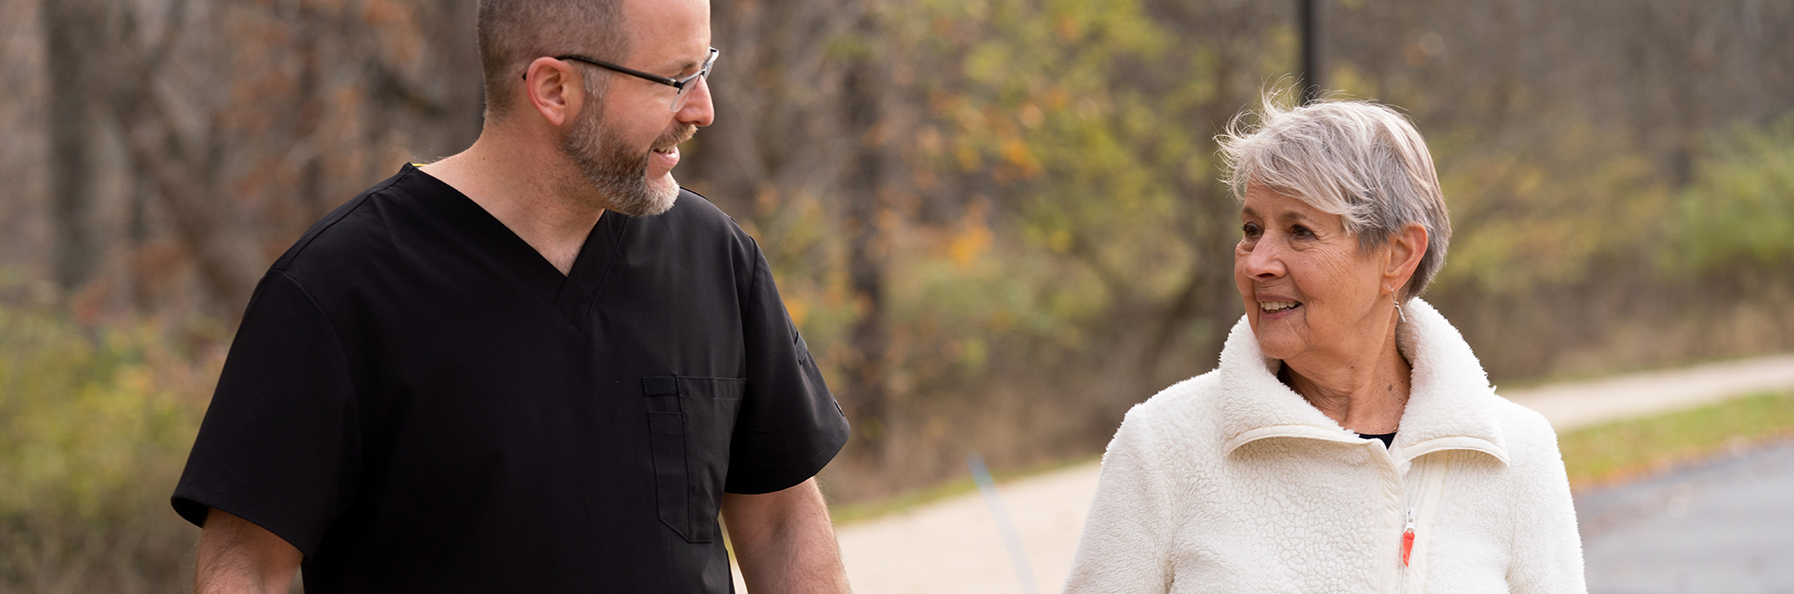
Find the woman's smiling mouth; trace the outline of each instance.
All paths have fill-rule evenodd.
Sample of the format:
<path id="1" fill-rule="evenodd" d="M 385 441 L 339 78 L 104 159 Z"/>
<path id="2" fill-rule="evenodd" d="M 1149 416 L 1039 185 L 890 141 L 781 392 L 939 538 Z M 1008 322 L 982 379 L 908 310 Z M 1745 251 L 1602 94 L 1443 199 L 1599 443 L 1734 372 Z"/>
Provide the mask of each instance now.
<path id="1" fill-rule="evenodd" d="M 1269 313 L 1273 313 L 1295 308 L 1301 304 L 1293 301 L 1266 301 L 1259 303 L 1261 310 Z"/>

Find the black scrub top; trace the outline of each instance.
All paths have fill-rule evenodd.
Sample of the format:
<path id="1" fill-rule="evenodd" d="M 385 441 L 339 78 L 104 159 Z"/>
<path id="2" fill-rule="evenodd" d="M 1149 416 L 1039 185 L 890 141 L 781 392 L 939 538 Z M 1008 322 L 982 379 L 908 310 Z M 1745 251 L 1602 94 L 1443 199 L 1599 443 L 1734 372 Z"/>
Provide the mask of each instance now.
<path id="1" fill-rule="evenodd" d="M 717 522 L 721 493 L 761 494 L 797 485 L 817 473 L 845 443 L 848 425 L 782 305 L 764 257 L 752 239 L 706 199 L 684 190 L 668 213 L 648 218 L 604 213 L 565 276 L 509 229 L 451 186 L 409 166 L 322 219 L 273 265 L 254 293 L 173 500 L 177 512 L 198 525 L 212 506 L 266 528 L 301 550 L 307 592 L 731 592 L 729 562 Z"/>

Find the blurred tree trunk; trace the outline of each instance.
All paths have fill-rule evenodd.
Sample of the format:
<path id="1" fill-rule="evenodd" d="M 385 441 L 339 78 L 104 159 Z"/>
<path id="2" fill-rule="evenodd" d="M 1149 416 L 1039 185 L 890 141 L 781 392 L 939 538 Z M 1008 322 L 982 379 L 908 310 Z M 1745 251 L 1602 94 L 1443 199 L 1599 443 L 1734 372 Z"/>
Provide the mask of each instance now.
<path id="1" fill-rule="evenodd" d="M 46 65 L 50 84 L 48 100 L 51 180 L 51 212 L 53 224 L 53 275 L 58 285 L 67 293 L 76 290 L 93 276 L 99 257 L 99 238 L 93 234 L 90 222 L 94 196 L 94 177 L 91 140 L 95 131 L 88 89 L 96 70 L 92 63 L 103 53 L 94 43 L 96 25 L 104 16 L 102 5 L 94 0 L 41 0 L 40 11 L 46 42 Z"/>
<path id="2" fill-rule="evenodd" d="M 218 310 L 235 318 L 247 303 L 263 263 L 253 244 L 237 234 L 230 206 L 219 194 L 215 183 L 220 154 L 216 142 L 206 142 L 204 147 L 192 147 L 166 119 L 166 112 L 154 106 L 149 98 L 127 99 L 116 106 L 119 121 L 127 123 L 127 146 L 136 175 L 148 184 L 171 219 L 177 235 L 188 248 L 200 278 Z"/>
<path id="3" fill-rule="evenodd" d="M 183 263 L 159 271 L 191 270 L 213 312 L 229 319 L 240 313 L 272 250 L 366 184 L 392 173 L 401 159 L 426 160 L 464 149 L 480 133 L 482 93 L 475 29 L 476 0 L 269 4 L 247 0 L 169 0 L 151 1 L 41 0 L 51 81 L 54 273 L 65 289 L 76 289 L 99 268 L 103 242 L 89 222 L 95 188 L 91 142 L 103 125 L 118 128 L 127 164 L 125 186 L 141 193 L 126 227 L 138 246 L 163 233 L 184 248 Z"/>
<path id="4" fill-rule="evenodd" d="M 1175 235 L 1194 254 L 1177 289 L 1142 330 L 1152 337 L 1139 361 L 1146 382 L 1161 383 L 1211 368 L 1213 361 L 1173 361 L 1172 354 L 1198 353 L 1205 356 L 1219 352 L 1233 323 L 1241 316 L 1232 267 L 1233 247 L 1238 238 L 1238 205 L 1219 181 L 1218 147 L 1212 134 L 1191 135 L 1187 152 L 1200 158 L 1204 170 L 1179 172 L 1173 175 L 1178 218 L 1189 226 Z M 1266 6 L 1219 6 L 1157 0 L 1145 5 L 1156 21 L 1181 38 L 1199 39 L 1217 51 L 1202 67 L 1185 66 L 1213 92 L 1204 100 L 1188 103 L 1171 115 L 1173 121 L 1187 122 L 1199 130 L 1223 130 L 1241 107 L 1251 105 L 1264 82 L 1252 63 L 1268 49 L 1259 41 L 1284 15 Z M 1297 91 L 1305 101 L 1315 91 L 1324 93 L 1328 88 L 1326 40 L 1331 11 L 1323 0 L 1303 0 L 1301 9 L 1290 13 L 1300 19 L 1313 19 L 1299 25 L 1314 28 L 1294 62 L 1304 69 Z M 1173 84 L 1158 90 L 1162 97 L 1172 97 L 1178 87 Z M 1196 345 L 1182 339 L 1199 334 Z M 1193 325 L 1206 327 L 1202 333 L 1192 333 Z"/>
<path id="5" fill-rule="evenodd" d="M 869 455 L 882 458 L 881 435 L 889 428 L 891 408 L 887 374 L 891 336 L 886 313 L 885 240 L 879 218 L 888 209 L 885 200 L 888 147 L 886 96 L 880 58 L 871 48 L 862 48 L 848 64 L 843 99 L 847 136 L 857 139 L 843 188 L 846 205 L 847 270 L 858 317 L 849 334 L 855 356 L 846 364 L 847 384 L 845 393 L 850 401 L 859 433 L 870 443 Z M 879 30 L 875 14 L 869 9 L 854 28 L 862 40 L 875 40 Z"/>
<path id="6" fill-rule="evenodd" d="M 122 130 L 132 170 L 140 184 L 146 184 L 170 218 L 177 236 L 187 247 L 199 277 L 216 310 L 234 317 L 244 306 L 264 264 L 253 242 L 242 234 L 236 211 L 224 197 L 219 184 L 224 151 L 216 113 L 209 114 L 199 130 L 183 134 L 171 97 L 158 92 L 157 80 L 169 68 L 186 19 L 187 0 L 174 0 L 165 7 L 166 24 L 159 38 L 150 39 L 138 16 L 127 6 L 116 11 L 117 29 L 99 37 L 108 41 L 98 47 L 108 55 L 106 107 Z"/>
<path id="7" fill-rule="evenodd" d="M 478 137 L 483 119 L 483 77 L 478 53 L 476 27 L 477 0 L 426 1 L 412 0 L 414 25 L 420 35 L 420 55 L 409 64 L 377 47 L 385 33 L 378 25 L 351 18 L 349 26 L 330 34 L 339 35 L 359 54 L 350 56 L 365 65 L 372 93 L 365 107 L 370 113 L 364 133 L 368 146 L 380 146 L 396 135 L 406 139 L 404 150 L 426 162 L 465 149 Z M 397 163 L 377 162 L 371 174 L 377 179 L 391 174 Z"/>
<path id="8" fill-rule="evenodd" d="M 826 40 L 839 39 L 853 25 L 852 12 L 822 1 L 770 2 L 749 0 L 713 4 L 713 44 L 723 52 L 717 68 L 707 81 L 715 102 L 716 123 L 697 135 L 687 160 L 680 164 L 684 177 L 732 217 L 752 223 L 761 233 L 774 232 L 763 225 L 773 224 L 781 206 L 788 206 L 798 197 L 831 195 L 849 157 L 851 141 L 843 141 L 839 90 L 842 85 L 840 65 Z M 806 266 L 827 267 L 833 263 L 803 262 Z M 764 242 L 778 237 L 761 235 Z M 762 245 L 776 251 L 779 245 Z"/>
<path id="9" fill-rule="evenodd" d="M 298 142 L 295 152 L 300 179 L 297 190 L 297 209 L 302 218 L 313 220 L 321 218 L 327 214 L 333 202 L 328 195 L 329 185 L 325 178 L 323 149 L 318 138 L 327 107 L 324 95 L 327 57 L 323 55 L 321 44 L 329 27 L 344 25 L 343 19 L 331 19 L 312 5 L 303 3 L 299 9 L 297 47 L 301 64 L 297 87 L 300 103 L 294 114 L 294 135 Z"/>
<path id="10" fill-rule="evenodd" d="M 418 149 L 422 154 L 446 156 L 469 147 L 478 137 L 483 127 L 484 86 L 477 40 L 477 0 L 428 1 L 425 5 L 434 8 L 426 13 L 424 29 L 428 46 L 440 55 L 438 71 L 429 76 L 444 86 L 441 92 L 443 109 L 438 124 L 424 127 L 433 132 Z"/>

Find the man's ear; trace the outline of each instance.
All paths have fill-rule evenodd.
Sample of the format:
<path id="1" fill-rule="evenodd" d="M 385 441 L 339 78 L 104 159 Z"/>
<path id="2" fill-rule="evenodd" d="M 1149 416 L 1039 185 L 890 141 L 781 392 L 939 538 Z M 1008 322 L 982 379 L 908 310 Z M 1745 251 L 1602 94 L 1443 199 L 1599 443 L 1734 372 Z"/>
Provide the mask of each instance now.
<path id="1" fill-rule="evenodd" d="M 1398 294 L 1412 276 L 1428 247 L 1428 234 L 1424 227 L 1417 223 L 1408 223 L 1390 238 L 1387 255 L 1388 261 L 1383 273 L 1385 290 Z"/>
<path id="2" fill-rule="evenodd" d="M 526 94 L 531 105 L 547 122 L 556 127 L 564 125 L 582 106 L 584 100 L 582 87 L 572 66 L 563 61 L 548 57 L 539 57 L 528 65 L 525 78 Z"/>

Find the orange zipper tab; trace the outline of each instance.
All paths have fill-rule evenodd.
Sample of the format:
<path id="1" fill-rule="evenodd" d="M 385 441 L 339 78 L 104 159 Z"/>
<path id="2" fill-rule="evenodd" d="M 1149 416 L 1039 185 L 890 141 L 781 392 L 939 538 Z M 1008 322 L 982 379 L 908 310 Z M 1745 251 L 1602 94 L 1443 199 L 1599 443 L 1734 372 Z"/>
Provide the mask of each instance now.
<path id="1" fill-rule="evenodd" d="M 1404 567 L 1409 566 L 1410 562 L 1410 555 L 1415 538 L 1414 509 L 1410 507 L 1407 512 L 1407 524 L 1402 539 L 1401 557 Z"/>

